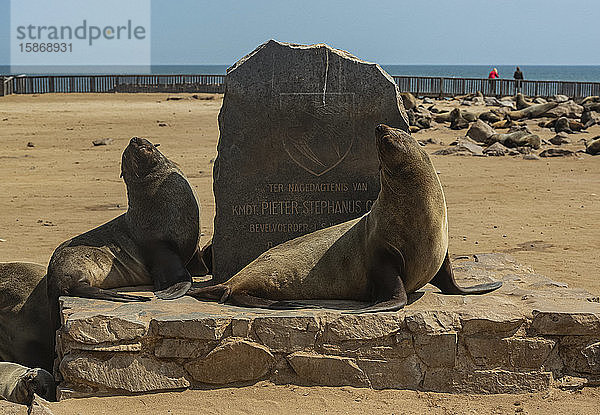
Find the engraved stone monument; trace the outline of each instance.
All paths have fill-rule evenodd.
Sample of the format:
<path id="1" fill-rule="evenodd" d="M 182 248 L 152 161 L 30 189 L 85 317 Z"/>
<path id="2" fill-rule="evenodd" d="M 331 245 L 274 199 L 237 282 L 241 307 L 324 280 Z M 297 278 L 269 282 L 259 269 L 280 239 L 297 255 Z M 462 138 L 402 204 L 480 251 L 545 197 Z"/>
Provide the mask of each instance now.
<path id="1" fill-rule="evenodd" d="M 225 84 L 225 96 L 219 116 L 220 133 L 217 158 L 213 170 L 216 208 L 213 243 L 213 272 L 215 281 L 225 281 L 270 247 L 310 232 L 355 218 L 367 213 L 379 192 L 378 161 L 374 139 L 374 129 L 379 122 L 408 131 L 408 123 L 398 90 L 392 78 L 376 64 L 364 62 L 346 52 L 321 44 L 308 46 L 283 43 L 271 40 L 262 45 L 228 69 Z"/>

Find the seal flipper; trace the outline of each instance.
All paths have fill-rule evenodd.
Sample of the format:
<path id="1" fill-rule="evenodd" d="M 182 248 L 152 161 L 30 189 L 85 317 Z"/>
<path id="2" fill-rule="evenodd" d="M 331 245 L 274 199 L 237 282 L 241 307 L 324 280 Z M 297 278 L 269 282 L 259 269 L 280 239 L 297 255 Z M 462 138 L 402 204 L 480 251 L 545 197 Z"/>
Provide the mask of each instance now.
<path id="1" fill-rule="evenodd" d="M 460 287 L 455 281 L 451 263 L 447 252 L 443 263 L 440 269 L 430 282 L 430 283 L 440 289 L 443 294 L 455 294 L 459 295 L 480 294 L 484 294 L 496 290 L 502 286 L 502 282 L 498 281 L 491 283 L 480 284 L 470 287 Z"/>
<path id="2" fill-rule="evenodd" d="M 403 308 L 407 303 L 408 299 L 401 276 L 404 266 L 404 259 L 402 253 L 392 246 L 388 244 L 384 247 L 380 247 L 375 251 L 370 268 L 368 277 L 374 286 L 377 302 L 373 305 L 363 308 L 344 312 L 344 314 L 353 314 L 392 311 L 397 311 Z"/>
<path id="3" fill-rule="evenodd" d="M 230 293 L 230 289 L 223 284 L 219 284 L 200 288 L 191 288 L 186 294 L 200 301 L 216 301 L 222 303 L 226 302 L 228 300 Z"/>
<path id="4" fill-rule="evenodd" d="M 91 286 L 87 284 L 82 284 L 69 288 L 67 295 L 77 297 L 105 300 L 119 302 L 137 302 L 150 301 L 151 299 L 147 297 L 127 294 L 118 293 L 113 291 Z"/>
<path id="5" fill-rule="evenodd" d="M 276 301 L 254 296 L 247 294 L 240 294 L 232 293 L 229 298 L 231 304 L 244 307 L 263 308 L 274 310 L 290 310 L 294 309 L 317 308 L 317 307 L 307 304 L 286 300 Z"/>
<path id="6" fill-rule="evenodd" d="M 154 284 L 154 293 L 157 298 L 168 300 L 176 299 L 186 294 L 190 288 L 192 283 L 192 278 L 185 265 L 177 253 L 167 243 L 160 241 L 149 244 L 143 247 L 144 254 L 147 259 L 148 268 Z"/>
<path id="7" fill-rule="evenodd" d="M 199 247 L 194 253 L 191 259 L 187 262 L 186 267 L 187 271 L 189 272 L 191 276 L 195 276 L 198 277 L 208 275 L 209 271 L 205 264 L 202 261 L 202 254 Z"/>
<path id="8" fill-rule="evenodd" d="M 199 245 L 193 256 L 187 264 L 186 268 L 192 276 L 199 276 L 212 275 L 212 239 L 201 249 Z"/>
<path id="9" fill-rule="evenodd" d="M 232 293 L 230 288 L 223 284 L 219 284 L 213 286 L 191 289 L 187 294 L 201 301 L 217 301 L 220 303 L 226 303 L 242 307 L 261 308 L 279 310 L 307 308 L 314 307 L 310 305 L 285 300 L 281 301 L 271 300 L 243 293 Z"/>

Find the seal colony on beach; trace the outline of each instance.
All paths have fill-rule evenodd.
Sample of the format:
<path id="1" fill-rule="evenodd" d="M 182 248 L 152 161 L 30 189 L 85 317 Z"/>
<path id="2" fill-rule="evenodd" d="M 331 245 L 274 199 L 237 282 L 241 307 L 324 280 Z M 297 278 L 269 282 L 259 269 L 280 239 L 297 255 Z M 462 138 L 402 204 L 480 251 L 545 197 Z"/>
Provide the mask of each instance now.
<path id="1" fill-rule="evenodd" d="M 360 218 L 302 236 L 269 249 L 227 281 L 218 285 L 190 290 L 188 294 L 200 300 L 209 300 L 251 307 L 286 308 L 302 306 L 288 301 L 301 300 L 353 300 L 374 303 L 368 307 L 356 311 L 361 312 L 392 311 L 402 309 L 407 303 L 407 295 L 430 283 L 446 294 L 483 294 L 499 288 L 503 283 L 497 282 L 461 289 L 455 282 L 448 254 L 448 231 L 446 205 L 440 181 L 428 155 L 412 137 L 403 131 L 379 124 L 375 132 L 380 168 L 381 191 L 370 212 Z"/>
<path id="2" fill-rule="evenodd" d="M 127 212 L 100 226 L 63 243 L 54 251 L 48 267 L 48 294 L 53 312 L 53 318 L 57 318 L 58 296 L 65 295 L 125 302 L 136 301 L 147 301 L 147 297 L 119 293 L 109 290 L 114 288 L 154 284 L 155 295 L 162 299 L 173 299 L 184 295 L 191 285 L 192 276 L 201 265 L 199 245 L 200 231 L 200 208 L 194 190 L 176 164 L 169 160 L 149 140 L 133 137 L 122 155 L 121 175 L 127 185 L 128 207 Z"/>

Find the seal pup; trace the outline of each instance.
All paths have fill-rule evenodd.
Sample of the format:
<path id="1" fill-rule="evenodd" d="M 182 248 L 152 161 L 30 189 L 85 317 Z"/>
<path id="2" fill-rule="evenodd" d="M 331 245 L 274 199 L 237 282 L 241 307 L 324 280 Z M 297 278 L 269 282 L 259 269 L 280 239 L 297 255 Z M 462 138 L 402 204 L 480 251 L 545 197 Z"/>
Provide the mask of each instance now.
<path id="1" fill-rule="evenodd" d="M 380 168 L 381 190 L 370 212 L 360 218 L 302 236 L 269 249 L 227 281 L 218 285 L 190 290 L 189 294 L 198 299 L 224 302 L 242 306 L 274 308 L 293 308 L 303 305 L 288 300 L 353 300 L 375 303 L 355 312 L 396 311 L 407 305 L 407 296 L 430 282 L 446 294 L 482 294 L 499 288 L 503 283 L 497 282 L 462 289 L 456 284 L 448 254 L 448 231 L 446 205 L 442 187 L 429 156 L 414 139 L 403 131 L 379 124 L 375 132 Z"/>
<path id="2" fill-rule="evenodd" d="M 143 138 L 133 137 L 122 154 L 121 173 L 127 187 L 128 205 L 127 212 L 100 226 L 63 243 L 54 251 L 48 267 L 48 293 L 56 326 L 59 295 L 64 295 L 124 302 L 150 300 L 146 297 L 117 293 L 112 288 L 153 284 L 155 296 L 162 299 L 175 299 L 185 294 L 191 286 L 192 277 L 186 266 L 194 271 L 201 261 L 198 245 L 200 236 L 200 208 L 194 190 L 178 166 L 167 158 L 149 141 Z"/>
<path id="3" fill-rule="evenodd" d="M 39 367 L 51 372 L 53 368 L 53 360 L 54 356 L 53 343 L 54 333 L 52 329 L 45 277 L 46 273 L 46 267 L 40 264 L 19 262 L 0 263 L 0 361 L 13 362 L 29 367 Z"/>
<path id="4" fill-rule="evenodd" d="M 0 362 L 0 397 L 11 402 L 24 405 L 31 405 L 35 394 L 47 400 L 52 401 L 56 401 L 55 384 L 54 379 L 50 373 L 44 369 L 38 368 L 32 369 L 15 363 L 5 362 Z"/>

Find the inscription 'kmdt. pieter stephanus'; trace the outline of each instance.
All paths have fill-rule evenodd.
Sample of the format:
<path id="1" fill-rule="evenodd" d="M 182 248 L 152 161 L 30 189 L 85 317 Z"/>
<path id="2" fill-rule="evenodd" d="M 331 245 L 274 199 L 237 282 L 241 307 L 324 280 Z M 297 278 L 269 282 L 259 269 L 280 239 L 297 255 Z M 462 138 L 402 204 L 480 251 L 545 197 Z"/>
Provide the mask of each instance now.
<path id="1" fill-rule="evenodd" d="M 374 127 L 381 123 L 408 130 L 406 116 L 394 82 L 378 65 L 361 61 L 346 52 L 321 44 L 309 46 L 287 44 L 270 40 L 229 68 L 226 78 L 225 96 L 219 117 L 220 137 L 213 175 L 216 206 L 213 243 L 213 264 L 215 281 L 226 280 L 270 247 L 307 233 L 361 216 L 368 212 L 379 191 L 378 162 L 374 140 Z"/>

